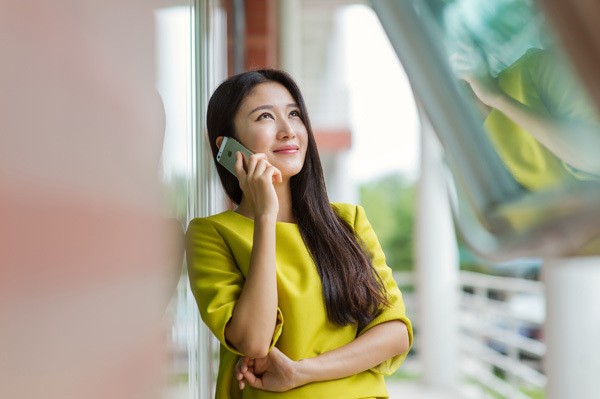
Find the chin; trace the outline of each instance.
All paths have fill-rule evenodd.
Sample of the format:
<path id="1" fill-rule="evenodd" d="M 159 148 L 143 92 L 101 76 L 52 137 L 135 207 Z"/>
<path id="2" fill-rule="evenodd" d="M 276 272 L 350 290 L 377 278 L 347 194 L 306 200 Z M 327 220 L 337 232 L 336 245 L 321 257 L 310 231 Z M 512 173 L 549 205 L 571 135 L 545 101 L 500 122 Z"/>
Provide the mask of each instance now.
<path id="1" fill-rule="evenodd" d="M 303 168 L 288 168 L 286 169 L 280 169 L 282 176 L 284 180 L 290 179 L 290 178 L 299 174 L 302 169 Z"/>
<path id="2" fill-rule="evenodd" d="M 272 165 L 278 169 L 279 169 L 283 176 L 289 176 L 294 175 L 300 172 L 303 167 L 303 165 L 298 162 L 281 162 L 281 159 L 280 162 L 272 162 Z"/>

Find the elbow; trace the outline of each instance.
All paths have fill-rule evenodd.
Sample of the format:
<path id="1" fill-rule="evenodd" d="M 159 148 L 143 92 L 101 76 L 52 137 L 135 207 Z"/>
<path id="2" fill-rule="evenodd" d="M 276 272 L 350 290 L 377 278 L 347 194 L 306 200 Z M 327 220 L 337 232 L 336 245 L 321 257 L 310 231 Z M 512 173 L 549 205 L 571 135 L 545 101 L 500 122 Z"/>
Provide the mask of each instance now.
<path id="1" fill-rule="evenodd" d="M 237 351 L 245 356 L 252 358 L 264 358 L 268 355 L 272 339 L 272 335 L 261 334 L 256 331 L 249 331 L 244 334 L 236 334 L 234 328 L 232 328 L 231 324 L 227 324 L 225 331 L 225 336 L 227 340 Z"/>
<path id="2" fill-rule="evenodd" d="M 268 344 L 267 345 L 260 343 L 242 343 L 238 348 L 239 351 L 247 357 L 259 359 L 267 357 L 270 348 Z"/>
<path id="3" fill-rule="evenodd" d="M 410 347 L 409 336 L 408 329 L 405 323 L 398 321 L 397 324 L 397 329 L 396 334 L 393 334 L 394 338 L 393 343 L 393 347 L 392 351 L 394 352 L 394 356 L 406 353 L 409 351 Z"/>
<path id="4" fill-rule="evenodd" d="M 247 352 L 247 356 L 256 359 L 260 359 L 268 357 L 269 349 L 270 348 L 266 347 L 264 348 L 258 348 L 254 350 Z"/>

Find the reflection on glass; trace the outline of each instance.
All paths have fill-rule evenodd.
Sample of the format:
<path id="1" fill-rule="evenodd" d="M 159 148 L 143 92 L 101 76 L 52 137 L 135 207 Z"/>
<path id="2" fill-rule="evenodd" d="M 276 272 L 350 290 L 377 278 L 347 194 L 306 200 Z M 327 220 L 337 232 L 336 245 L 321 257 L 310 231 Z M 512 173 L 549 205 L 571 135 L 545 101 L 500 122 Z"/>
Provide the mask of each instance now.
<path id="1" fill-rule="evenodd" d="M 187 220 L 188 202 L 188 183 L 190 176 L 189 144 L 191 140 L 192 131 L 191 127 L 192 103 L 190 94 L 191 78 L 191 3 L 182 2 L 179 6 L 166 7 L 158 9 L 155 14 L 156 30 L 156 60 L 157 80 L 156 84 L 164 106 L 165 120 L 165 134 L 162 157 L 162 173 L 164 192 L 169 208 L 173 230 L 181 236 Z M 194 331 L 197 320 L 195 306 L 190 306 L 185 275 L 183 273 L 176 288 L 173 283 L 173 296 L 166 315 L 172 323 L 169 336 L 170 350 L 168 368 L 168 377 L 163 398 L 180 398 L 197 396 L 190 387 L 193 386 L 195 376 L 190 373 L 189 364 L 197 352 L 197 339 Z M 182 271 L 182 245 L 173 250 L 173 260 L 177 262 L 177 270 Z"/>
<path id="2" fill-rule="evenodd" d="M 453 1 L 427 0 L 444 33 L 450 62 L 458 78 L 466 82 L 465 88 L 482 114 L 482 123 L 502 161 L 518 183 L 530 190 L 537 190 L 584 181 L 597 182 L 600 178 L 600 162 L 596 154 L 600 146 L 600 124 L 591 102 L 570 69 L 563 55 L 551 36 L 539 10 L 529 0 L 505 0 L 492 2 L 481 0 L 459 0 Z"/>

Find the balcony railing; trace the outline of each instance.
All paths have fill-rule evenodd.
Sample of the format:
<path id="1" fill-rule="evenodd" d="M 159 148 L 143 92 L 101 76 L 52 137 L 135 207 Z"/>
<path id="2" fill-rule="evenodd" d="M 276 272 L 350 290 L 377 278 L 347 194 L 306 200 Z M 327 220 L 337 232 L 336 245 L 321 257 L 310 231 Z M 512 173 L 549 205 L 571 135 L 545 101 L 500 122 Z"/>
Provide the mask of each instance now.
<path id="1" fill-rule="evenodd" d="M 501 277 L 465 271 L 460 271 L 460 301 L 459 336 L 461 359 L 460 369 L 463 376 L 460 386 L 463 397 L 477 398 L 494 397 L 525 399 L 540 397 L 546 386 L 546 377 L 541 369 L 547 348 L 543 342 L 542 329 L 544 321 L 544 283 L 519 278 Z M 403 293 L 404 299 L 415 327 L 415 360 L 418 364 L 419 332 L 418 312 L 413 295 L 414 279 L 412 273 L 395 273 L 396 280 Z"/>

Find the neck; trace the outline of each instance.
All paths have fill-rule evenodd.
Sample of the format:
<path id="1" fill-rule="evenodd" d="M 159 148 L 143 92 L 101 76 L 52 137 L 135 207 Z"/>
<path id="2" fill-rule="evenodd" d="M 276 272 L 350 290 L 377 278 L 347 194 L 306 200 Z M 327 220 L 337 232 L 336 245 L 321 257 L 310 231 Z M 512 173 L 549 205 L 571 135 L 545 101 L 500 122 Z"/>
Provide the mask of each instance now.
<path id="1" fill-rule="evenodd" d="M 279 209 L 277 218 L 277 222 L 295 222 L 295 218 L 292 211 L 292 198 L 289 180 L 274 185 L 279 204 Z M 243 196 L 242 199 L 236 211 L 237 212 L 249 218 L 254 219 L 255 215 L 253 210 Z"/>

